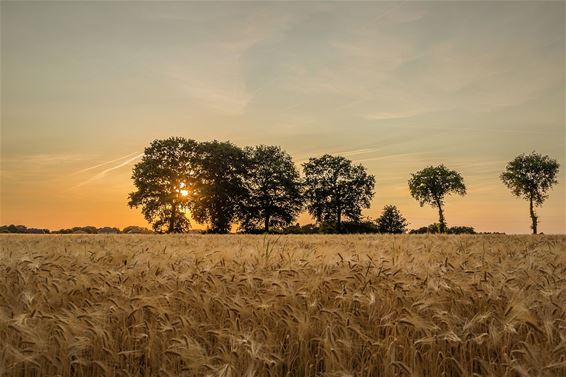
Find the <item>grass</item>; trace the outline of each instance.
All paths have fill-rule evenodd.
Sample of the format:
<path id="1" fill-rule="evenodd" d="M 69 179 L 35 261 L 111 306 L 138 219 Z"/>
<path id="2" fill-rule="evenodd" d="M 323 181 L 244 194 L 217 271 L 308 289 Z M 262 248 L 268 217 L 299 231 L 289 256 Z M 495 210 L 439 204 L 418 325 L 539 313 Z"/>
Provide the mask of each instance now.
<path id="1" fill-rule="evenodd" d="M 566 236 L 282 236 L 214 236 L 210 235 L 132 236 L 29 236 L 1 236 L 0 267 L 0 376 L 566 376 Z"/>

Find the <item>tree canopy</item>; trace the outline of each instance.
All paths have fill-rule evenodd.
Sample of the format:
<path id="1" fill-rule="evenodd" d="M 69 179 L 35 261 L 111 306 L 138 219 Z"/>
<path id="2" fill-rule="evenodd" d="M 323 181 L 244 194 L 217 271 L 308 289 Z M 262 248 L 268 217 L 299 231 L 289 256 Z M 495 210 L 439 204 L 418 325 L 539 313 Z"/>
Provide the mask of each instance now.
<path id="1" fill-rule="evenodd" d="M 362 220 L 362 210 L 369 207 L 374 194 L 375 178 L 366 171 L 365 167 L 341 156 L 325 155 L 310 159 L 303 164 L 303 179 L 290 155 L 278 146 L 259 145 L 243 149 L 229 142 L 212 141 L 200 142 L 180 137 L 173 137 L 163 140 L 154 140 L 145 150 L 141 161 L 134 166 L 132 177 L 136 190 L 130 193 L 128 203 L 130 207 L 141 207 L 142 213 L 156 233 L 188 232 L 190 226 L 189 215 L 198 223 L 207 225 L 209 233 L 227 233 L 237 224 L 240 231 L 251 233 L 264 232 L 306 232 L 335 233 L 362 232 L 405 233 L 408 222 L 394 205 L 385 206 L 379 218 Z M 559 164 L 555 159 L 534 152 L 528 155 L 523 154 L 508 163 L 500 178 L 513 194 L 529 201 L 533 233 L 537 233 L 538 219 L 533 207 L 542 205 L 553 185 L 557 183 Z M 466 195 L 466 187 L 461 174 L 442 165 L 429 166 L 411 175 L 408 184 L 412 196 L 423 206 L 427 204 L 438 209 L 439 221 L 435 226 L 438 232 L 445 233 L 448 229 L 444 214 L 445 198 L 451 194 Z M 316 225 L 293 225 L 303 208 L 316 220 Z M 467 227 L 453 227 L 453 233 L 470 231 Z M 101 232 L 117 232 L 109 228 Z M 76 231 L 91 231 L 85 228 Z"/>
<path id="2" fill-rule="evenodd" d="M 381 216 L 376 220 L 377 226 L 379 233 L 401 234 L 406 232 L 408 224 L 407 220 L 404 218 L 396 206 L 392 205 L 386 205 L 383 210 Z"/>
<path id="3" fill-rule="evenodd" d="M 194 170 L 198 149 L 198 143 L 192 140 L 176 137 L 172 137 L 164 140 L 154 140 L 145 150 L 141 161 L 134 166 L 132 177 L 137 190 L 129 194 L 129 207 L 142 207 L 142 212 L 145 218 L 152 226 L 155 232 L 177 233 L 187 231 L 190 224 L 185 212 L 190 209 L 194 182 Z"/>
<path id="4" fill-rule="evenodd" d="M 195 183 L 192 210 L 192 215 L 195 220 L 201 223 L 208 223 L 210 226 L 209 233 L 225 233 L 229 232 L 232 224 L 236 219 L 242 205 L 248 194 L 246 183 L 248 175 L 247 169 L 248 163 L 246 155 L 242 149 L 229 142 L 212 141 L 200 143 L 197 148 L 197 162 L 195 166 Z"/>
<path id="5" fill-rule="evenodd" d="M 446 223 L 444 215 L 444 206 L 445 196 L 455 193 L 462 196 L 466 194 L 466 189 L 463 178 L 457 171 L 448 169 L 443 165 L 437 166 L 430 166 L 416 173 L 412 174 L 408 183 L 411 195 L 418 201 L 422 208 L 426 203 L 438 209 L 439 213 L 439 232 L 446 232 Z"/>
<path id="6" fill-rule="evenodd" d="M 355 165 L 349 160 L 340 156 L 332 156 L 327 154 L 317 158 L 310 158 L 308 162 L 303 164 L 306 207 L 309 213 L 319 222 L 329 222 L 335 224 L 337 230 L 340 232 L 342 216 L 357 222 L 361 217 L 362 209 L 369 208 L 371 200 L 374 194 L 375 178 L 367 173 L 365 168 L 361 165 Z"/>
<path id="7" fill-rule="evenodd" d="M 529 201 L 530 207 L 530 215 L 532 222 L 531 228 L 534 235 L 537 233 L 538 219 L 534 209 L 535 206 L 541 206 L 548 196 L 548 192 L 554 184 L 558 183 L 557 177 L 559 170 L 559 165 L 557 161 L 547 156 L 533 152 L 530 154 L 521 154 L 508 163 L 505 170 L 500 177 L 503 182 L 511 191 L 516 196 Z"/>
<path id="8" fill-rule="evenodd" d="M 240 218 L 242 222 L 242 228 L 247 231 L 255 231 L 262 226 L 264 232 L 269 232 L 272 227 L 280 228 L 291 224 L 296 218 L 302 209 L 301 182 L 299 173 L 290 155 L 277 146 L 270 146 L 261 145 L 253 147 L 249 147 L 245 149 L 248 160 L 248 176 L 247 185 L 248 193 L 241 208 Z"/>

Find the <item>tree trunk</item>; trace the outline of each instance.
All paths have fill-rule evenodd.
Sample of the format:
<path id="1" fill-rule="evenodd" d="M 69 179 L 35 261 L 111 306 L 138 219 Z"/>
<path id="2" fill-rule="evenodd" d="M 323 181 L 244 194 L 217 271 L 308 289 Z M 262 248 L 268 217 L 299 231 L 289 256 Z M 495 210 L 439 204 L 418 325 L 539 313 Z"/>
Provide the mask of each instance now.
<path id="1" fill-rule="evenodd" d="M 338 209 L 337 214 L 337 218 L 336 229 L 339 234 L 341 231 L 341 211 L 342 210 Z"/>
<path id="2" fill-rule="evenodd" d="M 442 205 L 440 201 L 441 200 L 436 200 L 439 213 L 439 232 L 442 233 L 446 233 L 446 228 L 447 228 L 444 216 Z"/>
<path id="3" fill-rule="evenodd" d="M 532 195 L 530 198 L 530 215 L 532 222 L 531 228 L 532 230 L 532 234 L 537 234 L 537 231 L 538 219 L 534 210 L 533 201 Z"/>
<path id="4" fill-rule="evenodd" d="M 169 220 L 169 226 L 168 233 L 170 233 L 174 232 L 175 227 L 176 213 L 177 208 L 176 207 L 175 203 L 172 204 L 172 209 L 171 216 Z"/>

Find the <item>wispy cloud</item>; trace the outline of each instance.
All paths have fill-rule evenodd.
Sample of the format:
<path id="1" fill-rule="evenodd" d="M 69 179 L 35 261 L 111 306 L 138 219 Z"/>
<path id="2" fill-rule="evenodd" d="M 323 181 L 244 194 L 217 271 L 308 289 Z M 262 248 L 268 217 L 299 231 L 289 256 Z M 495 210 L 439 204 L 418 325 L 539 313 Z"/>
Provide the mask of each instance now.
<path id="1" fill-rule="evenodd" d="M 359 163 L 360 162 L 372 161 L 383 160 L 394 158 L 404 158 L 414 156 L 421 156 L 422 154 L 423 153 L 415 152 L 411 152 L 407 153 L 391 153 L 389 154 L 372 157 L 357 159 L 353 159 L 354 161 Z"/>
<path id="2" fill-rule="evenodd" d="M 2 163 L 0 166 L 0 173 L 4 184 L 9 181 L 12 182 L 41 179 L 43 181 L 55 179 L 59 176 L 68 174 L 77 165 L 87 160 L 91 157 L 78 153 L 74 154 L 54 153 L 38 153 L 34 154 L 7 156 L 2 156 Z"/>
<path id="3" fill-rule="evenodd" d="M 308 107 L 322 98 L 333 100 L 333 105 L 328 110 L 334 117 L 336 113 L 356 113 L 365 119 L 378 120 L 410 118 L 425 114 L 449 111 L 492 112 L 538 99 L 562 80 L 555 74 L 563 71 L 564 37 L 549 39 L 542 33 L 547 27 L 538 27 L 535 32 L 523 27 L 523 12 L 505 14 L 507 24 L 492 22 L 491 18 L 485 19 L 479 5 L 464 21 L 483 26 L 472 32 L 447 22 L 445 35 L 426 35 L 428 31 L 422 28 L 423 24 L 448 21 L 455 10 L 450 7 L 430 8 L 403 4 L 397 9 L 393 8 L 378 15 L 379 22 L 368 22 L 366 14 L 355 12 L 344 14 L 341 23 L 334 26 L 342 31 L 313 44 L 312 49 L 324 56 L 324 60 L 310 60 L 287 61 L 282 67 L 288 77 L 283 82 L 287 90 L 293 93 L 298 106 Z M 516 30 L 516 34 L 509 34 L 509 30 Z M 504 12 L 503 7 L 496 12 Z M 439 17 L 446 12 L 447 17 Z"/>
<path id="4" fill-rule="evenodd" d="M 76 171 L 75 174 L 79 174 L 82 173 L 110 164 L 124 159 L 132 156 L 136 154 L 138 152 L 134 152 L 124 156 L 108 161 L 101 163 Z"/>
<path id="5" fill-rule="evenodd" d="M 35 165 L 45 165 L 67 163 L 73 163 L 86 160 L 90 157 L 80 154 L 72 154 L 44 153 L 41 154 L 18 155 L 14 157 L 6 158 L 2 158 L 3 162 L 12 162 L 20 164 Z"/>
<path id="6" fill-rule="evenodd" d="M 120 163 L 119 164 L 106 169 L 100 172 L 86 180 L 80 183 L 73 187 L 73 188 L 77 188 L 85 185 L 94 181 L 98 180 L 102 178 L 110 172 L 130 164 L 138 159 L 143 156 L 143 152 L 138 154 Z"/>
<path id="7" fill-rule="evenodd" d="M 333 153 L 342 156 L 346 157 L 347 156 L 353 156 L 362 154 L 366 154 L 376 152 L 382 149 L 380 148 L 362 148 L 364 149 L 359 149 L 349 150 Z"/>
<path id="8" fill-rule="evenodd" d="M 224 27 L 209 32 L 206 38 L 206 42 L 200 41 L 192 43 L 189 50 L 180 50 L 172 60 L 170 56 L 166 58 L 158 58 L 153 65 L 152 69 L 169 80 L 172 85 L 185 97 L 200 110 L 205 110 L 224 115 L 242 115 L 253 98 L 262 88 L 249 88 L 246 78 L 247 64 L 246 55 L 252 49 L 286 28 L 290 20 L 289 15 L 261 9 L 254 11 L 243 12 L 233 10 L 222 16 Z"/>

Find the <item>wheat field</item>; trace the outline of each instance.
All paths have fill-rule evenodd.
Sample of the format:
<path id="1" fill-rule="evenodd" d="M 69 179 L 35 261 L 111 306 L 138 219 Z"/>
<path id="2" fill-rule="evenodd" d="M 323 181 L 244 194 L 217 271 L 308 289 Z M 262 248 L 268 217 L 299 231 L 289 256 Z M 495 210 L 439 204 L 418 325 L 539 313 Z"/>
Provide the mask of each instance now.
<path id="1" fill-rule="evenodd" d="M 1 237 L 0 272 L 0 376 L 491 376 L 566 376 L 566 236 L 507 236 L 499 235 L 465 236 L 293 236 L 109 235 L 25 236 L 9 235 Z"/>

